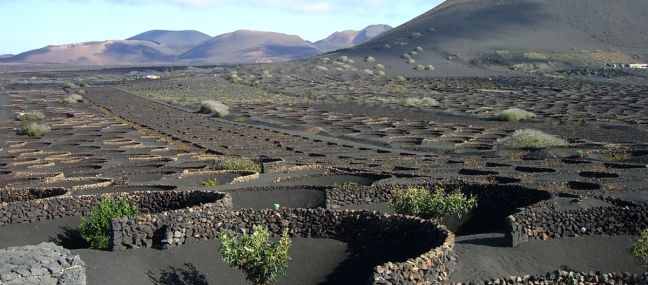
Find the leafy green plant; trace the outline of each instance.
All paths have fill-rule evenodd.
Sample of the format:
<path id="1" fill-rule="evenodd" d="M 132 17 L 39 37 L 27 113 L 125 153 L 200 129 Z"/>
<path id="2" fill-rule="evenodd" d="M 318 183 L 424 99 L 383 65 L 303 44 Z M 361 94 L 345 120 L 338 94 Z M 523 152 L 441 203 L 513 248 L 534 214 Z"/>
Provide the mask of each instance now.
<path id="1" fill-rule="evenodd" d="M 265 226 L 255 225 L 251 234 L 244 231 L 241 237 L 224 233 L 220 235 L 221 244 L 220 251 L 224 261 L 245 273 L 248 280 L 257 285 L 265 285 L 272 284 L 280 274 L 285 274 L 289 263 L 291 259 L 288 253 L 291 243 L 287 230 L 284 231 L 280 239 L 276 242 L 270 241 L 270 234 L 268 230 Z"/>
<path id="2" fill-rule="evenodd" d="M 520 129 L 522 130 L 517 130 L 507 137 L 502 139 L 498 139 L 497 142 L 498 146 L 508 148 L 542 148 L 558 146 L 564 146 L 568 144 L 566 140 L 544 132 L 538 130 L 528 129 Z"/>
<path id="3" fill-rule="evenodd" d="M 22 121 L 37 121 L 42 120 L 46 117 L 42 112 L 36 111 L 31 111 L 29 112 L 23 112 L 19 113 L 16 117 L 17 120 Z"/>
<path id="4" fill-rule="evenodd" d="M 218 101 L 212 100 L 201 101 L 201 107 L 200 112 L 202 113 L 206 113 L 211 114 L 216 117 L 224 117 L 228 115 L 229 113 L 229 107 L 226 105 Z"/>
<path id="5" fill-rule="evenodd" d="M 220 183 L 219 179 L 215 178 L 210 178 L 212 179 L 207 179 L 201 182 L 201 186 L 204 187 L 214 187 L 220 185 Z"/>
<path id="6" fill-rule="evenodd" d="M 509 108 L 495 115 L 495 119 L 502 121 L 507 121 L 511 122 L 531 119 L 531 118 L 535 117 L 535 114 L 531 112 L 518 108 Z"/>
<path id="7" fill-rule="evenodd" d="M 406 104 L 410 106 L 423 107 L 435 107 L 440 105 L 440 103 L 436 100 L 432 98 L 428 97 L 424 97 L 420 98 L 407 98 L 405 101 Z"/>
<path id="8" fill-rule="evenodd" d="M 220 169 L 227 170 L 246 170 L 258 172 L 262 171 L 260 165 L 253 161 L 248 159 L 238 158 L 232 158 L 221 161 L 220 165 Z"/>
<path id="9" fill-rule="evenodd" d="M 83 218 L 79 228 L 82 238 L 89 243 L 92 248 L 104 249 L 108 247 L 111 223 L 111 220 L 115 218 L 122 218 L 124 217 L 133 218 L 139 214 L 139 210 L 137 206 L 125 200 L 114 200 L 111 198 L 105 198 L 99 202 L 97 206 L 93 208 L 89 218 Z"/>
<path id="10" fill-rule="evenodd" d="M 82 101 L 83 99 L 84 98 L 80 95 L 76 94 L 72 94 L 65 96 L 61 102 L 65 104 L 75 104 Z"/>
<path id="11" fill-rule="evenodd" d="M 437 188 L 432 191 L 426 188 L 418 187 L 415 187 L 397 191 L 395 196 L 390 203 L 395 209 L 397 213 L 402 214 L 411 215 L 426 219 L 439 219 L 446 215 L 453 214 L 461 216 L 477 206 L 477 200 L 475 196 L 467 197 L 458 191 L 447 193 L 441 188 Z"/>
<path id="12" fill-rule="evenodd" d="M 77 88 L 77 87 L 74 83 L 70 82 L 67 82 L 63 83 L 63 88 L 67 88 L 69 89 L 73 88 Z"/>
<path id="13" fill-rule="evenodd" d="M 51 129 L 47 125 L 39 123 L 33 122 L 28 122 L 23 124 L 22 124 L 18 131 L 19 136 L 20 135 L 25 135 L 38 138 L 42 137 L 48 133 L 49 133 Z"/>
<path id="14" fill-rule="evenodd" d="M 536 52 L 525 52 L 523 55 L 523 56 L 526 60 L 537 61 L 543 61 L 548 59 L 548 58 L 544 53 Z"/>
<path id="15" fill-rule="evenodd" d="M 640 238 L 639 239 L 635 244 L 632 250 L 632 254 L 635 261 L 645 267 L 648 268 L 648 229 L 645 229 L 641 234 Z"/>
<path id="16" fill-rule="evenodd" d="M 349 181 L 350 182 L 345 182 L 341 184 L 335 184 L 335 187 L 338 187 L 344 189 L 352 189 L 358 186 L 359 185 L 358 183 Z"/>

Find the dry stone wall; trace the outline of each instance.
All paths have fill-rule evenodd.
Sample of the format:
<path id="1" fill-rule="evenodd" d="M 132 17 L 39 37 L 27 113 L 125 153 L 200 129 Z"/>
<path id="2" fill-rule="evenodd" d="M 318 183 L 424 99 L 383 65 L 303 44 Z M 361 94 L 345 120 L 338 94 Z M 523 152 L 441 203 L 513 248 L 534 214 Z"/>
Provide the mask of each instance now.
<path id="1" fill-rule="evenodd" d="M 85 264 L 78 255 L 72 255 L 69 250 L 51 243 L 40 243 L 42 244 L 26 246 L 0 249 L 0 284 L 13 285 L 49 284 L 68 285 L 79 285 L 86 284 Z"/>
<path id="2" fill-rule="evenodd" d="M 11 202 L 24 201 L 47 198 L 52 197 L 63 195 L 67 193 L 67 190 L 64 188 L 37 188 L 33 189 L 3 189 L 0 193 L 0 203 L 6 202 L 7 203 Z"/>
<path id="3" fill-rule="evenodd" d="M 559 211 L 552 203 L 544 202 L 527 208 L 522 211 L 507 218 L 512 246 L 531 240 L 544 240 L 565 237 L 571 237 L 589 235 L 638 235 L 643 229 L 648 228 L 648 205 L 631 203 L 618 204 L 611 207 L 601 207 L 586 209 Z"/>
<path id="4" fill-rule="evenodd" d="M 431 221 L 399 215 L 389 215 L 376 212 L 362 211 L 338 211 L 323 209 L 297 209 L 261 210 L 221 211 L 217 206 L 203 205 L 202 206 L 150 215 L 141 216 L 134 219 L 116 219 L 112 221 L 113 237 L 113 251 L 141 247 L 151 247 L 168 248 L 198 240 L 217 238 L 219 234 L 225 231 L 239 232 L 245 229 L 249 230 L 255 225 L 264 225 L 275 234 L 279 234 L 285 229 L 293 237 L 322 238 L 332 238 L 344 241 L 367 241 L 372 240 L 387 241 L 414 246 L 424 254 L 404 262 L 388 263 L 375 268 L 373 276 L 368 276 L 369 282 L 377 284 L 407 284 L 411 282 L 425 282 L 431 280 L 444 282 L 455 267 L 456 257 L 452 250 L 454 243 L 454 235 L 445 228 Z"/>
<path id="5" fill-rule="evenodd" d="M 176 209 L 184 208 L 205 203 L 210 203 L 218 201 L 221 199 L 231 199 L 222 193 L 203 191 L 148 191 L 146 192 L 136 192 L 81 196 L 63 196 L 34 200 L 23 201 L 4 203 L 0 203 L 0 226 L 9 224 L 34 222 L 71 216 L 88 215 L 97 203 L 107 197 L 126 200 L 136 204 L 143 213 L 156 213 Z"/>

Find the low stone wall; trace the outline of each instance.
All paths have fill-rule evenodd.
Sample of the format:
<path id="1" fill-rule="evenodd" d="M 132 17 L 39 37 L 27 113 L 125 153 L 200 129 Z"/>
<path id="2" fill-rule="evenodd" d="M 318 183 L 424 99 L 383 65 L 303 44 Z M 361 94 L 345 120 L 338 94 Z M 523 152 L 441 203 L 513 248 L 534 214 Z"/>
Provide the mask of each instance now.
<path id="1" fill-rule="evenodd" d="M 641 274 L 619 273 L 612 273 L 590 272 L 586 273 L 582 272 L 564 271 L 561 270 L 552 272 L 542 275 L 536 275 L 532 276 L 528 275 L 523 277 L 513 276 L 486 281 L 478 284 L 490 285 L 501 284 L 515 284 L 536 285 L 559 284 L 626 284 L 633 285 L 648 284 L 648 273 Z M 455 285 L 462 285 L 462 283 L 455 283 Z"/>
<path id="2" fill-rule="evenodd" d="M 509 216 L 507 220 L 512 246 L 531 240 L 544 240 L 556 238 L 589 235 L 638 235 L 643 229 L 648 228 L 648 204 L 625 203 L 622 205 L 618 204 L 611 207 L 600 207 L 587 209 L 569 210 L 563 211 L 556 209 L 554 205 L 548 202 L 544 202 L 527 208 L 516 214 Z"/>
<path id="3" fill-rule="evenodd" d="M 40 284 L 77 285 L 86 284 L 85 264 L 78 255 L 72 255 L 69 250 L 51 243 L 40 243 L 42 244 L 19 247 L 13 247 L 0 250 L 0 284 L 13 285 Z"/>
<path id="4" fill-rule="evenodd" d="M 6 203 L 22 201 L 26 201 L 46 198 L 58 196 L 66 194 L 67 190 L 64 188 L 35 188 L 31 189 L 0 189 L 0 203 Z"/>
<path id="5" fill-rule="evenodd" d="M 111 197 L 115 199 L 126 200 L 136 204 L 143 213 L 155 213 L 194 206 L 206 203 L 214 203 L 222 200 L 224 206 L 231 207 L 231 198 L 227 195 L 221 193 L 205 191 L 149 191 L 145 192 L 135 192 L 80 196 L 63 196 L 34 200 L 22 201 L 6 203 L 0 203 L 0 226 L 9 224 L 33 222 L 59 218 L 69 216 L 77 216 L 89 214 L 94 206 L 100 201 L 107 197 Z"/>
<path id="6" fill-rule="evenodd" d="M 400 284 L 408 282 L 421 282 L 432 280 L 445 281 L 456 264 L 456 256 L 452 251 L 454 244 L 454 235 L 445 228 L 433 222 L 412 217 L 382 214 L 377 212 L 359 211 L 336 211 L 324 209 L 297 209 L 263 210 L 257 211 L 249 209 L 230 212 L 218 211 L 206 205 L 157 214 L 140 216 L 135 219 L 116 219 L 112 221 L 113 235 L 113 251 L 144 246 L 149 247 L 167 248 L 198 240 L 215 239 L 222 231 L 234 231 L 239 232 L 244 229 L 250 229 L 255 225 L 264 225 L 275 234 L 279 234 L 286 228 L 292 237 L 323 238 L 332 238 L 344 241 L 368 241 L 373 240 L 393 242 L 413 246 L 424 254 L 405 262 L 389 263 L 376 267 L 372 276 L 367 279 L 376 284 Z"/>

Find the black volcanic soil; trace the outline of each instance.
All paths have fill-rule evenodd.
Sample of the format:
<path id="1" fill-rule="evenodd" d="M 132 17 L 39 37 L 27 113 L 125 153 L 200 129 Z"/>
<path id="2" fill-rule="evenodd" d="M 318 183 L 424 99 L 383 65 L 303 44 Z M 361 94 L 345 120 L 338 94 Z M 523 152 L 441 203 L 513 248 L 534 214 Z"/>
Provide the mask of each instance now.
<path id="1" fill-rule="evenodd" d="M 521 244 L 515 248 L 504 246 L 504 234 L 483 234 L 479 235 L 457 237 L 454 251 L 458 254 L 459 266 L 457 270 L 452 276 L 451 281 L 456 282 L 472 282 L 509 276 L 520 276 L 546 273 L 559 269 L 569 269 L 582 272 L 598 271 L 605 272 L 626 272 L 641 273 L 645 271 L 634 262 L 630 254 L 631 245 L 636 241 L 637 236 L 589 236 L 570 238 L 553 239 L 545 241 L 532 241 Z"/>

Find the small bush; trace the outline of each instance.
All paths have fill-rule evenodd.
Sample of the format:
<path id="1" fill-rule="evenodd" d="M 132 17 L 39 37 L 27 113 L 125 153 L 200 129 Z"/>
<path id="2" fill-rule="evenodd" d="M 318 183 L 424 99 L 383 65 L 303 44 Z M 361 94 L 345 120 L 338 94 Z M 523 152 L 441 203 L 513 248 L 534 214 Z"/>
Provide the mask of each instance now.
<path id="1" fill-rule="evenodd" d="M 545 54 L 537 52 L 525 52 L 523 55 L 523 56 L 526 60 L 539 61 L 544 61 L 548 59 L 548 58 Z"/>
<path id="2" fill-rule="evenodd" d="M 384 71 L 380 70 L 381 71 L 377 71 L 376 74 L 376 75 L 380 76 L 384 76 L 386 73 Z"/>
<path id="3" fill-rule="evenodd" d="M 342 56 L 338 57 L 337 61 L 339 62 L 346 63 L 349 61 L 349 57 L 347 56 Z"/>
<path id="4" fill-rule="evenodd" d="M 365 56 L 365 62 L 370 63 L 371 63 L 375 62 L 375 58 L 371 56 L 367 56 L 366 58 Z"/>
<path id="5" fill-rule="evenodd" d="M 363 72 L 368 75 L 372 75 L 374 74 L 372 70 L 368 69 L 364 69 Z"/>
<path id="6" fill-rule="evenodd" d="M 236 158 L 233 158 L 222 161 L 220 164 L 220 169 L 227 170 L 246 170 L 259 172 L 262 170 L 261 169 L 260 165 L 253 161 L 248 159 Z"/>
<path id="7" fill-rule="evenodd" d="M 374 67 L 374 69 L 380 70 L 385 69 L 385 66 L 381 64 L 376 64 Z"/>
<path id="8" fill-rule="evenodd" d="M 71 94 L 66 96 L 65 96 L 62 101 L 62 103 L 67 104 L 75 104 L 80 102 L 84 99 L 83 98 L 81 95 L 77 94 Z"/>
<path id="9" fill-rule="evenodd" d="M 79 228 L 82 238 L 89 243 L 92 248 L 105 249 L 109 246 L 109 239 L 111 223 L 111 219 L 124 217 L 133 218 L 139 214 L 137 206 L 127 201 L 119 201 L 109 198 L 105 198 L 95 207 L 93 208 L 89 218 L 83 218 Z"/>
<path id="10" fill-rule="evenodd" d="M 46 125 L 34 122 L 24 123 L 19 129 L 18 132 L 19 135 L 27 135 L 27 136 L 39 138 L 44 136 L 48 133 L 49 133 L 51 129 Z"/>
<path id="11" fill-rule="evenodd" d="M 648 229 L 647 229 L 642 232 L 640 237 L 639 239 L 635 244 L 632 250 L 632 254 L 635 261 L 639 264 L 647 268 L 648 268 Z"/>
<path id="12" fill-rule="evenodd" d="M 74 83 L 70 82 L 66 82 L 64 83 L 63 84 L 63 88 L 74 89 L 72 88 L 77 88 L 77 87 Z"/>
<path id="13" fill-rule="evenodd" d="M 563 146 L 569 144 L 565 140 L 550 134 L 548 134 L 538 130 L 528 129 L 521 129 L 523 130 L 518 130 L 509 136 L 505 138 L 496 140 L 499 146 L 511 148 L 543 148 L 557 146 Z"/>
<path id="14" fill-rule="evenodd" d="M 383 47 L 385 49 L 391 49 L 391 45 L 387 44 L 384 44 Z"/>
<path id="15" fill-rule="evenodd" d="M 399 82 L 404 82 L 408 80 L 403 76 L 397 76 L 396 75 L 395 80 Z"/>
<path id="16" fill-rule="evenodd" d="M 397 213 L 416 216 L 425 219 L 439 219 L 447 215 L 464 215 L 477 206 L 477 200 L 475 196 L 468 197 L 457 191 L 450 193 L 446 193 L 443 189 L 438 188 L 431 191 L 425 188 L 414 187 L 398 191 L 391 202 Z"/>
<path id="17" fill-rule="evenodd" d="M 345 182 L 341 184 L 337 184 L 336 182 L 335 186 L 344 189 L 352 189 L 358 186 L 358 183 L 354 182 Z"/>
<path id="18" fill-rule="evenodd" d="M 436 100 L 432 98 L 428 97 L 424 97 L 420 98 L 407 98 L 405 101 L 406 104 L 410 106 L 425 107 L 435 107 L 440 105 L 440 103 Z"/>
<path id="19" fill-rule="evenodd" d="M 414 39 L 419 38 L 423 35 L 419 32 L 414 32 L 410 34 L 410 38 Z"/>
<path id="20" fill-rule="evenodd" d="M 406 59 L 410 59 L 413 57 L 408 53 L 406 53 L 402 55 L 401 58 Z"/>
<path id="21" fill-rule="evenodd" d="M 413 59 L 411 58 L 407 60 L 406 61 L 407 64 L 413 64 L 417 62 Z"/>
<path id="22" fill-rule="evenodd" d="M 502 121 L 507 121 L 511 122 L 531 119 L 531 118 L 535 117 L 535 114 L 531 112 L 522 109 L 516 108 L 510 108 L 508 109 L 503 111 L 495 115 L 495 119 Z"/>
<path id="23" fill-rule="evenodd" d="M 220 181 L 216 178 L 210 178 L 212 179 L 207 179 L 201 182 L 201 187 L 214 187 L 220 185 Z"/>
<path id="24" fill-rule="evenodd" d="M 19 113 L 16 117 L 17 120 L 22 121 L 37 121 L 42 120 L 46 117 L 42 112 L 36 111 L 31 111 L 29 112 L 23 112 Z"/>
<path id="25" fill-rule="evenodd" d="M 212 100 L 201 101 L 201 108 L 200 112 L 202 113 L 206 113 L 211 114 L 216 117 L 224 117 L 228 115 L 229 113 L 229 106 L 225 105 L 218 101 Z"/>
<path id="26" fill-rule="evenodd" d="M 412 51 L 409 53 L 413 56 L 419 55 L 418 54 L 418 52 L 416 51 Z"/>
<path id="27" fill-rule="evenodd" d="M 257 285 L 265 285 L 272 284 L 280 274 L 285 274 L 289 263 L 291 259 L 288 253 L 291 243 L 287 230 L 284 231 L 279 241 L 275 242 L 270 241 L 270 234 L 267 228 L 260 225 L 253 226 L 253 233 L 249 234 L 244 231 L 242 236 L 238 237 L 224 233 L 220 235 L 221 244 L 220 251 L 224 261 L 245 273 L 248 280 Z"/>
<path id="28" fill-rule="evenodd" d="M 424 68 L 429 71 L 434 71 L 435 69 L 436 68 L 432 65 L 428 65 Z"/>
<path id="29" fill-rule="evenodd" d="M 320 65 L 316 65 L 316 67 L 314 67 L 318 70 L 323 71 L 328 71 L 329 69 L 325 66 Z"/>
<path id="30" fill-rule="evenodd" d="M 422 52 L 424 50 L 421 46 L 417 46 L 414 50 L 418 52 Z"/>
<path id="31" fill-rule="evenodd" d="M 497 52 L 496 50 L 496 55 L 500 57 L 502 59 L 511 59 L 512 57 L 512 55 L 510 51 L 506 50 L 498 50 Z"/>
<path id="32" fill-rule="evenodd" d="M 419 64 L 420 65 L 417 65 L 414 69 L 418 71 L 422 71 L 426 69 L 425 68 L 424 66 Z"/>

